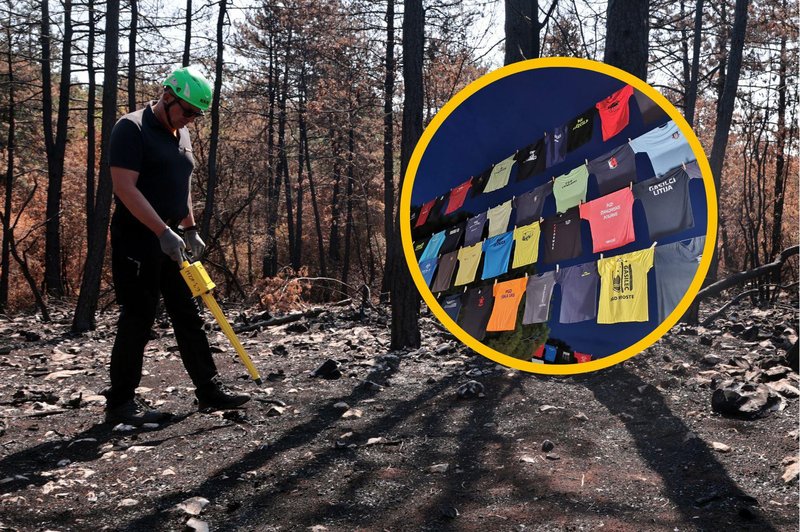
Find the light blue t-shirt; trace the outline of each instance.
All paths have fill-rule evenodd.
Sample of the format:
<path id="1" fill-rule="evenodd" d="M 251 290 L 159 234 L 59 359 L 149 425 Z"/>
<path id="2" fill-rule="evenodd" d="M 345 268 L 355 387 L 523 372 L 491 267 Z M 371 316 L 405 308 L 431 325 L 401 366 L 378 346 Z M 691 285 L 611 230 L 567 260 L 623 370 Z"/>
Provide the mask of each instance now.
<path id="1" fill-rule="evenodd" d="M 425 249 L 420 257 L 420 264 L 424 261 L 430 259 L 435 259 L 438 255 L 440 249 L 445 239 L 445 231 L 440 231 L 432 236 Z"/>
<path id="2" fill-rule="evenodd" d="M 507 272 L 513 241 L 513 230 L 487 239 L 483 242 L 482 249 L 485 255 L 482 276 L 483 280 L 499 276 Z"/>
<path id="3" fill-rule="evenodd" d="M 655 175 L 659 176 L 680 165 L 697 159 L 683 134 L 672 120 L 665 124 L 655 128 L 639 137 L 630 141 L 630 145 L 636 153 L 646 152 L 651 162 Z"/>
<path id="4" fill-rule="evenodd" d="M 436 267 L 439 260 L 435 257 L 433 258 L 420 261 L 419 266 L 424 279 L 429 287 L 433 278 Z"/>

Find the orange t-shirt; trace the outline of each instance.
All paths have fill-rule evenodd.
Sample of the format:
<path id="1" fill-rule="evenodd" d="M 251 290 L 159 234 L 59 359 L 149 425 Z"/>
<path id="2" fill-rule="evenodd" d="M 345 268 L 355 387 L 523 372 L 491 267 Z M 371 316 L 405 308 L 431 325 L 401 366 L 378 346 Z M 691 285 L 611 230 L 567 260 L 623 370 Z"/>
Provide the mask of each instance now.
<path id="1" fill-rule="evenodd" d="M 493 288 L 493 293 L 495 298 L 492 313 L 486 329 L 488 331 L 507 331 L 515 328 L 519 304 L 526 289 L 527 283 L 527 278 L 523 277 L 495 284 Z"/>
<path id="2" fill-rule="evenodd" d="M 610 194 L 580 205 L 580 217 L 589 221 L 591 230 L 594 254 L 608 250 L 618 248 L 635 240 L 634 224 L 632 214 L 634 198 L 631 189 L 627 187 Z"/>

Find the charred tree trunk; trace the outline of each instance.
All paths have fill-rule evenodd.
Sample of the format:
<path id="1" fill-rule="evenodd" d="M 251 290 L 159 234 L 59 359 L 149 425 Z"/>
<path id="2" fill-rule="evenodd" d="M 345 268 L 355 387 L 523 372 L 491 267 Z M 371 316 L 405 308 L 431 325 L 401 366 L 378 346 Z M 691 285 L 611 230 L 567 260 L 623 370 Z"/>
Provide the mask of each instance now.
<path id="1" fill-rule="evenodd" d="M 782 229 L 786 182 L 786 166 L 785 161 L 787 132 L 786 121 L 786 112 L 787 100 L 786 96 L 787 72 L 787 38 L 782 36 L 780 45 L 778 91 L 777 128 L 774 194 L 770 255 L 775 256 L 782 247 Z M 780 271 L 771 278 L 773 283 L 780 284 Z"/>
<path id="2" fill-rule="evenodd" d="M 353 116 L 352 105 L 348 115 L 348 151 L 345 198 L 346 198 L 346 219 L 345 226 L 344 255 L 342 269 L 342 282 L 347 284 L 348 280 L 351 258 L 352 239 L 354 222 L 353 219 L 353 200 L 354 178 L 354 152 L 355 148 Z"/>
<path id="3" fill-rule="evenodd" d="M 340 210 L 339 199 L 341 187 L 340 145 L 338 136 L 332 127 L 329 132 L 331 148 L 332 152 L 334 185 L 332 190 L 331 209 L 331 224 L 329 242 L 329 258 L 334 265 L 334 269 L 338 268 L 338 264 L 340 259 L 340 233 L 339 229 L 340 221 Z"/>
<path id="4" fill-rule="evenodd" d="M 133 112 L 137 109 L 136 92 L 136 55 L 138 24 L 138 0 L 130 0 L 131 16 L 131 22 L 129 36 L 128 65 L 127 73 L 128 77 L 127 82 L 128 111 Z"/>
<path id="5" fill-rule="evenodd" d="M 267 214 L 266 218 L 267 226 L 266 231 L 267 239 L 262 264 L 262 277 L 274 277 L 277 273 L 277 243 L 276 236 L 277 212 L 279 189 L 279 178 L 275 171 L 275 161 L 274 152 L 275 148 L 274 133 L 277 76 L 275 68 L 276 55 L 273 42 L 273 35 L 269 34 L 268 43 L 268 52 L 270 59 L 270 65 L 268 69 L 268 93 L 269 97 L 268 108 L 267 131 Z"/>
<path id="6" fill-rule="evenodd" d="M 185 28 L 184 47 L 182 59 L 182 66 L 184 67 L 189 66 L 191 59 L 190 52 L 192 20 L 192 0 L 187 0 L 186 3 Z"/>
<path id="7" fill-rule="evenodd" d="M 301 114 L 300 129 L 300 137 L 302 149 L 305 151 L 305 161 L 309 186 L 309 190 L 314 218 L 321 276 L 327 277 L 327 267 L 324 246 L 321 216 L 316 194 L 316 189 L 311 166 L 307 127 L 305 121 L 304 115 Z M 301 94 L 305 97 L 305 83 L 301 88 Z"/>
<path id="8" fill-rule="evenodd" d="M 86 120 L 87 124 L 87 147 L 85 200 L 87 243 L 87 248 L 91 248 L 93 244 L 95 231 L 95 170 L 96 162 L 95 158 L 96 142 L 95 114 L 96 110 L 96 80 L 94 62 L 95 32 L 95 23 L 94 0 L 88 0 L 88 30 L 87 63 L 88 88 Z"/>
<path id="9" fill-rule="evenodd" d="M 694 126 L 694 119 L 698 87 L 699 69 L 699 59 L 701 50 L 702 38 L 702 24 L 704 0 L 697 0 L 695 10 L 694 30 L 693 41 L 693 51 L 689 81 L 686 90 L 686 95 L 684 109 L 684 116 L 690 126 Z"/>
<path id="10" fill-rule="evenodd" d="M 299 83 L 300 84 L 298 98 L 298 126 L 299 130 L 298 149 L 298 164 L 297 193 L 296 191 L 297 204 L 295 228 L 296 228 L 295 245 L 292 251 L 292 266 L 295 271 L 298 271 L 302 263 L 303 205 L 303 176 L 306 152 L 304 148 L 305 128 L 305 100 L 305 66 L 302 67 Z"/>
<path id="11" fill-rule="evenodd" d="M 111 132 L 117 119 L 118 64 L 119 0 L 107 0 L 107 7 L 105 33 L 106 42 L 104 56 L 104 74 L 102 108 L 101 147 L 101 161 L 98 187 L 94 211 L 96 216 L 96 231 L 93 246 L 88 249 L 78 300 L 73 320 L 72 329 L 76 332 L 83 332 L 94 328 L 99 294 L 101 275 L 104 260 L 112 194 L 112 184 L 108 162 L 108 149 Z"/>
<path id="12" fill-rule="evenodd" d="M 218 177 L 217 161 L 220 124 L 219 110 L 221 95 L 221 89 L 223 70 L 224 54 L 223 31 L 226 14 L 226 0 L 220 0 L 219 7 L 219 12 L 216 31 L 216 51 L 215 70 L 214 91 L 211 109 L 211 126 L 208 162 L 208 178 L 206 190 L 206 201 L 202 217 L 201 232 L 202 238 L 208 239 L 210 232 L 210 228 L 215 206 L 215 192 L 217 187 Z"/>
<path id="13" fill-rule="evenodd" d="M 8 307 L 8 296 L 10 272 L 10 241 L 13 236 L 11 226 L 12 193 L 14 176 L 15 135 L 16 119 L 14 75 L 12 48 L 12 36 L 10 26 L 6 26 L 6 31 L 8 46 L 7 53 L 8 105 L 7 111 L 8 123 L 8 130 L 5 149 L 7 153 L 4 195 L 4 206 L 2 214 L 2 250 L 0 254 L 0 313 L 5 313 Z"/>
<path id="14" fill-rule="evenodd" d="M 384 125 L 383 132 L 384 172 L 384 231 L 386 246 L 386 253 L 381 291 L 382 294 L 388 292 L 388 281 L 392 266 L 393 246 L 400 244 L 394 240 L 393 218 L 394 214 L 394 179 L 393 175 L 394 163 L 393 141 L 394 137 L 393 122 L 393 102 L 395 78 L 394 41 L 394 0 L 387 0 L 387 9 L 386 14 L 387 34 L 384 69 L 384 108 L 383 119 Z"/>
<path id="15" fill-rule="evenodd" d="M 293 214 L 293 200 L 292 195 L 287 151 L 286 130 L 288 117 L 287 112 L 287 101 L 289 97 L 289 60 L 292 41 L 291 31 L 289 31 L 289 35 L 286 42 L 284 71 L 279 99 L 278 140 L 278 154 L 279 160 L 277 173 L 283 181 L 287 216 L 287 225 L 288 249 L 290 254 L 294 247 L 295 237 Z"/>
<path id="16" fill-rule="evenodd" d="M 424 12 L 422 0 L 407 0 L 404 7 L 403 30 L 403 68 L 404 90 L 403 123 L 401 146 L 401 184 L 414 147 L 422 133 L 422 123 L 424 96 L 423 89 Z M 391 282 L 391 349 L 398 349 L 419 346 L 421 340 L 419 328 L 419 295 L 414 286 L 399 246 L 395 246 Z M 396 219 L 394 234 L 396 243 L 399 239 L 399 215 Z"/>
<path id="17" fill-rule="evenodd" d="M 507 65 L 516 62 L 539 57 L 538 0 L 505 0 L 505 47 L 504 64 Z"/>
<path id="18" fill-rule="evenodd" d="M 643 80 L 647 79 L 649 21 L 649 0 L 609 0 L 607 12 L 606 29 L 606 41 L 604 62 L 626 71 Z"/>

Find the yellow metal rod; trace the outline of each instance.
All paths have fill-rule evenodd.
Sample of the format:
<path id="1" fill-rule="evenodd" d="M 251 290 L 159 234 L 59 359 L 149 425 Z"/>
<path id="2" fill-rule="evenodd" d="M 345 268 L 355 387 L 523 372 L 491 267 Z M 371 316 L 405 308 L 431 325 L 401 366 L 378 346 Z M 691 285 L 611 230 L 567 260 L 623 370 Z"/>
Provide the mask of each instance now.
<path id="1" fill-rule="evenodd" d="M 211 293 L 207 292 L 201 296 L 206 305 L 214 316 L 224 333 L 230 341 L 248 372 L 257 385 L 261 385 L 262 381 L 257 369 L 246 352 L 215 299 Z"/>

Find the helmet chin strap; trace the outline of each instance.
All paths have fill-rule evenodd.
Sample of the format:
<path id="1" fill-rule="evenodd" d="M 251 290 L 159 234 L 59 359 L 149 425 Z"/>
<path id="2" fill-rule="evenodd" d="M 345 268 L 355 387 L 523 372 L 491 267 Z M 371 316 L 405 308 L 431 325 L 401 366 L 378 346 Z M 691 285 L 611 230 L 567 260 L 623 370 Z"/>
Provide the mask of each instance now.
<path id="1" fill-rule="evenodd" d="M 177 129 L 173 124 L 170 117 L 170 107 L 177 103 L 177 102 L 174 98 L 172 101 L 168 103 L 164 103 L 164 108 L 167 121 L 169 125 L 173 130 Z"/>

